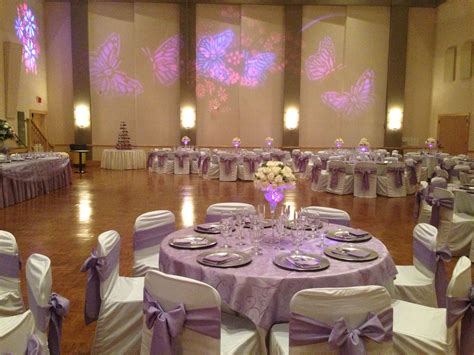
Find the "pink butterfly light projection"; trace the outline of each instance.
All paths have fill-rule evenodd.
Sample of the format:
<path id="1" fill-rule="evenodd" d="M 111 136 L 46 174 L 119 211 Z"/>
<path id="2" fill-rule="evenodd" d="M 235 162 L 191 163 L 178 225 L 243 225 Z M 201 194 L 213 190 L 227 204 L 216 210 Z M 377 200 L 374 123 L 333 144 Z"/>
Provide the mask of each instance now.
<path id="1" fill-rule="evenodd" d="M 120 50 L 120 35 L 116 33 L 112 33 L 107 38 L 98 48 L 95 52 L 91 53 L 90 58 L 90 74 L 92 86 L 101 94 L 131 95 L 143 93 L 143 86 L 138 80 L 131 78 L 124 72 L 119 69 L 121 62 L 119 58 Z"/>
<path id="2" fill-rule="evenodd" d="M 308 57 L 305 63 L 305 68 L 308 79 L 314 81 L 322 80 L 332 73 L 342 68 L 342 65 L 336 65 L 335 50 L 333 40 L 329 37 L 324 37 L 322 41 L 319 44 L 318 50 L 312 55 Z"/>
<path id="3" fill-rule="evenodd" d="M 17 18 L 15 21 L 15 25 L 16 35 L 23 45 L 22 54 L 22 61 L 24 64 L 26 73 L 37 73 L 37 63 L 40 51 L 40 47 L 38 41 L 38 26 L 35 15 L 26 3 L 17 5 Z"/>
<path id="4" fill-rule="evenodd" d="M 241 85 L 249 87 L 255 87 L 262 83 L 266 78 L 266 72 L 271 68 L 275 61 L 276 57 L 275 53 L 269 52 L 259 52 L 255 55 L 251 55 L 247 52 L 243 51 L 244 63 L 244 69 L 243 73 L 241 77 Z"/>
<path id="5" fill-rule="evenodd" d="M 179 52 L 182 45 L 182 41 L 179 35 L 176 35 L 169 38 L 152 54 L 148 48 L 142 48 L 142 50 L 152 63 L 155 77 L 162 85 L 168 86 L 173 84 L 179 78 Z"/>
<path id="6" fill-rule="evenodd" d="M 357 116 L 367 110 L 374 101 L 374 84 L 375 74 L 373 70 L 365 70 L 348 92 L 344 91 L 343 92 L 329 91 L 322 94 L 321 98 L 324 104 L 325 104 L 335 111 L 345 116 Z"/>

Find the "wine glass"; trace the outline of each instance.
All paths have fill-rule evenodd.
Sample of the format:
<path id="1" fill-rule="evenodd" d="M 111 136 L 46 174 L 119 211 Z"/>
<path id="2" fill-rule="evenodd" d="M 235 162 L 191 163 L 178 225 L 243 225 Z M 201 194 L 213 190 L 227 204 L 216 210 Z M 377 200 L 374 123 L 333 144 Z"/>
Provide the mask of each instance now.
<path id="1" fill-rule="evenodd" d="M 231 233 L 230 224 L 230 218 L 228 217 L 224 217 L 223 219 L 222 217 L 219 223 L 219 228 L 220 232 L 224 239 L 224 244 L 223 248 L 230 248 L 232 247 L 228 244 L 229 230 Z"/>
<path id="2" fill-rule="evenodd" d="M 245 223 L 246 217 L 243 209 L 236 209 L 234 214 L 235 218 L 235 224 L 237 228 L 238 233 L 238 237 L 236 239 L 238 240 L 237 245 L 240 246 L 246 245 L 244 236 L 243 235 L 243 230 Z"/>
<path id="3" fill-rule="evenodd" d="M 286 229 L 285 227 L 287 223 L 287 218 L 284 212 L 279 217 L 276 222 L 276 226 L 278 238 L 278 243 L 274 248 L 278 250 L 285 250 L 285 248 L 281 245 L 281 241 L 285 235 L 286 233 Z"/>
<path id="4" fill-rule="evenodd" d="M 257 255 L 263 255 L 262 248 L 261 250 L 260 243 L 263 237 L 263 229 L 259 223 L 257 222 L 257 223 L 252 225 L 252 237 L 254 244 L 254 254 Z"/>
<path id="5" fill-rule="evenodd" d="M 327 230 L 329 226 L 328 219 L 320 219 L 320 223 L 322 224 L 322 227 L 317 234 L 319 236 L 319 240 L 318 247 L 323 248 L 326 246 L 325 241 L 325 235 L 327 234 Z"/>
<path id="6" fill-rule="evenodd" d="M 318 228 L 320 223 L 319 214 L 317 213 L 307 213 L 308 224 L 309 224 L 311 231 L 310 238 L 312 239 L 316 238 L 316 234 L 315 232 L 317 228 Z"/>
<path id="7" fill-rule="evenodd" d="M 298 255 L 301 254 L 300 247 L 302 239 L 303 234 L 299 224 L 297 220 L 293 220 L 290 224 L 292 239 L 295 249 L 293 252 L 294 255 Z"/>

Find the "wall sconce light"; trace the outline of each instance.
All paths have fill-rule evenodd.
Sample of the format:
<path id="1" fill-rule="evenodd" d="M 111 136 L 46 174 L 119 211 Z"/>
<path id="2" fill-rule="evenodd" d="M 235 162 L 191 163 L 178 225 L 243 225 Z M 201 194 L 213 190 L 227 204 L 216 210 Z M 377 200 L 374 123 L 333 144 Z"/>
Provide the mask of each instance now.
<path id="1" fill-rule="evenodd" d="M 75 107 L 74 111 L 74 115 L 75 125 L 80 128 L 86 128 L 90 126 L 90 111 L 88 106 L 83 104 L 80 104 Z"/>
<path id="2" fill-rule="evenodd" d="M 389 110 L 388 115 L 387 126 L 388 130 L 394 131 L 399 130 L 402 128 L 403 115 L 403 111 L 399 108 L 393 108 Z"/>
<path id="3" fill-rule="evenodd" d="M 180 123 L 181 121 L 181 127 L 185 129 L 191 129 L 195 128 L 196 120 L 196 116 L 195 109 L 190 106 L 186 106 L 181 109 Z"/>
<path id="4" fill-rule="evenodd" d="M 290 130 L 294 130 L 298 128 L 299 124 L 299 113 L 298 109 L 294 108 L 288 108 L 285 113 L 284 118 L 284 123 L 285 129 Z"/>

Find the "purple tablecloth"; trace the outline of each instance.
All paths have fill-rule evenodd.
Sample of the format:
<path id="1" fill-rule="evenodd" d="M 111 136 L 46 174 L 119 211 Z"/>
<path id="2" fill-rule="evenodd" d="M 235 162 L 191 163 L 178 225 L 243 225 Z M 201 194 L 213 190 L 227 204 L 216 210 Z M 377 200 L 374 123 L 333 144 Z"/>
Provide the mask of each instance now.
<path id="1" fill-rule="evenodd" d="M 10 163 L 0 164 L 0 208 L 4 208 L 11 205 L 30 199 L 57 189 L 63 188 L 72 184 L 71 167 L 69 157 L 66 155 L 50 156 L 43 158 Z"/>
<path id="2" fill-rule="evenodd" d="M 345 262 L 329 258 L 330 268 L 317 272 L 300 272 L 284 270 L 274 265 L 271 260 L 279 251 L 274 250 L 272 246 L 262 243 L 264 255 L 254 256 L 251 264 L 238 268 L 222 269 L 204 266 L 197 263 L 196 256 L 204 251 L 213 249 L 189 250 L 176 249 L 168 245 L 169 239 L 192 233 L 192 228 L 187 228 L 176 232 L 168 236 L 161 244 L 159 261 L 161 270 L 167 273 L 188 277 L 207 283 L 217 289 L 224 303 L 234 310 L 246 316 L 259 327 L 268 331 L 274 323 L 288 322 L 290 300 L 296 292 L 304 289 L 322 287 L 343 287 L 365 285 L 390 285 L 397 273 L 395 265 L 386 247 L 376 238 L 358 245 L 373 249 L 379 254 L 379 258 L 369 262 Z M 321 253 L 315 240 L 304 242 L 302 251 Z M 293 245 L 288 241 L 284 242 L 288 252 Z M 235 247 L 235 250 L 248 250 L 250 246 Z M 218 247 L 223 245 L 221 236 L 217 235 Z M 333 245 L 339 243 L 331 240 L 326 240 L 326 245 Z M 332 225 L 328 228 L 337 228 Z"/>

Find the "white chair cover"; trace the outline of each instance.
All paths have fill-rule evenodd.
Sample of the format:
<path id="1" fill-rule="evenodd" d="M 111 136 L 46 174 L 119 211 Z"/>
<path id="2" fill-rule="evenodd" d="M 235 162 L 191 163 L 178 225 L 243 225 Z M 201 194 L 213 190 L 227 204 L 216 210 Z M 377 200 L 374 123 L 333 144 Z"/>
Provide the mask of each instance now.
<path id="1" fill-rule="evenodd" d="M 455 194 L 454 210 L 452 219 L 452 223 L 447 242 L 448 246 L 453 255 L 457 256 L 464 255 L 469 255 L 474 238 L 474 194 L 470 194 L 464 191 L 457 191 Z"/>
<path id="2" fill-rule="evenodd" d="M 314 155 L 311 160 L 312 160 L 312 164 L 310 168 L 311 169 L 310 174 L 311 187 L 312 191 L 322 192 L 326 191 L 329 179 L 329 175 L 327 171 L 323 169 L 323 165 L 320 157 Z"/>
<path id="3" fill-rule="evenodd" d="M 170 233 L 176 230 L 175 221 L 175 217 L 172 212 L 165 210 L 158 210 L 156 211 L 147 212 L 136 218 L 134 229 L 134 262 L 133 271 L 135 276 L 145 276 L 146 272 L 151 269 L 159 269 L 159 253 L 161 240 Z"/>
<path id="4" fill-rule="evenodd" d="M 242 209 L 251 213 L 255 213 L 255 206 L 246 203 L 234 202 L 225 202 L 223 203 L 218 203 L 210 205 L 207 209 L 205 223 L 216 222 L 220 221 L 223 216 L 232 214 L 236 209 Z"/>
<path id="5" fill-rule="evenodd" d="M 440 207 L 440 221 L 438 226 L 438 230 L 437 247 L 440 248 L 448 243 L 448 237 L 450 233 L 452 227 L 453 217 L 454 212 L 452 208 L 447 208 L 442 205 Z M 452 192 L 446 189 L 439 188 L 435 187 L 433 191 L 433 197 L 439 199 L 449 199 L 449 198 L 454 200 L 454 196 Z"/>
<path id="6" fill-rule="evenodd" d="M 377 167 L 376 163 L 372 162 L 359 162 L 355 164 L 354 171 L 354 197 L 371 198 L 376 198 L 377 176 Z"/>
<path id="7" fill-rule="evenodd" d="M 311 213 L 317 213 L 321 219 L 326 220 L 330 223 L 342 225 L 347 226 L 351 226 L 350 216 L 347 212 L 342 210 L 333 208 L 318 206 L 308 206 L 303 209 L 304 212 Z"/>
<path id="8" fill-rule="evenodd" d="M 417 259 L 417 255 L 414 249 L 413 256 L 413 265 L 396 266 L 398 272 L 394 284 L 395 294 L 394 298 L 431 307 L 437 307 L 436 291 L 434 282 L 435 278 L 435 274 L 425 266 L 422 262 Z M 415 226 L 413 233 L 413 238 L 430 250 L 434 252 L 436 251 L 437 228 L 426 223 L 422 223 Z"/>
<path id="9" fill-rule="evenodd" d="M 219 181 L 236 181 L 238 172 L 238 159 L 236 155 L 232 154 L 222 154 L 219 158 Z"/>
<path id="10" fill-rule="evenodd" d="M 200 174 L 199 173 L 198 160 L 201 154 L 201 152 L 197 151 L 192 151 L 190 154 L 190 173 L 196 175 Z"/>
<path id="11" fill-rule="evenodd" d="M 391 315 L 391 298 L 386 289 L 380 286 L 358 286 L 360 287 L 336 288 L 319 288 L 302 290 L 294 295 L 290 304 L 290 309 L 292 313 L 313 319 L 330 327 L 334 326 L 336 322 L 343 318 L 349 329 L 356 329 L 366 322 L 371 313 L 378 315 L 382 313 Z M 314 344 L 302 345 L 289 345 L 289 338 L 295 336 L 291 333 L 295 331 L 290 324 L 278 324 L 272 327 L 270 338 L 270 354 L 290 354 L 294 355 L 305 354 L 344 354 L 341 348 L 336 350 L 330 347 L 327 341 Z M 387 334 L 385 341 L 378 343 L 362 335 L 359 339 L 364 342 L 366 354 L 392 354 L 393 343 L 390 336 L 392 323 L 388 321 L 384 328 Z"/>
<path id="12" fill-rule="evenodd" d="M 172 174 L 174 171 L 174 153 L 169 152 L 164 149 L 153 152 L 156 156 L 152 161 L 150 171 L 160 174 Z M 161 155 L 164 158 L 160 158 Z"/>
<path id="13" fill-rule="evenodd" d="M 203 170 L 203 177 L 206 179 L 219 179 L 220 175 L 220 171 L 219 164 L 218 155 L 214 154 L 210 157 L 210 159 L 208 167 L 206 174 Z"/>
<path id="14" fill-rule="evenodd" d="M 253 181 L 256 172 L 260 165 L 260 159 L 257 154 L 253 153 L 254 152 L 244 153 L 243 155 L 241 163 L 238 167 L 238 179 L 245 181 Z"/>
<path id="15" fill-rule="evenodd" d="M 3 354 L 27 354 L 27 345 L 30 338 L 34 335 L 35 325 L 35 321 L 31 311 L 27 310 L 26 312 L 16 315 L 4 317 L 0 317 L 0 352 Z"/>
<path id="16" fill-rule="evenodd" d="M 459 338 L 461 319 L 448 328 L 447 323 L 447 313 L 445 308 L 433 308 L 420 305 L 413 303 L 397 300 L 392 305 L 394 313 L 394 321 L 393 325 L 394 339 L 394 346 L 397 353 L 404 354 L 459 354 Z M 471 278 L 471 263 L 469 259 L 465 257 L 461 257 L 458 261 L 454 270 L 452 278 L 448 286 L 447 297 L 468 297 L 472 283 Z"/>
<path id="17" fill-rule="evenodd" d="M 259 353 L 258 335 L 254 325 L 245 319 L 222 313 L 220 321 L 221 325 L 220 340 L 207 336 L 186 328 L 186 322 L 181 333 L 176 340 L 180 354 L 255 354 Z M 150 271 L 145 278 L 145 288 L 152 298 L 158 302 L 165 311 L 170 311 L 182 304 L 186 310 L 191 310 L 207 308 L 221 308 L 221 299 L 217 291 L 207 284 L 180 276 L 168 275 L 158 271 Z M 140 354 L 145 355 L 151 354 L 150 350 L 153 330 L 148 328 L 144 319 L 143 324 L 143 335 Z"/>
<path id="18" fill-rule="evenodd" d="M 469 173 L 461 171 L 459 173 L 459 183 L 463 185 L 472 183 L 472 181 L 474 178 L 474 174 Z"/>
<path id="19" fill-rule="evenodd" d="M 181 150 L 180 151 L 176 151 L 174 155 L 174 174 L 177 175 L 186 175 L 190 174 L 190 158 L 189 154 L 191 154 L 187 151 Z"/>
<path id="20" fill-rule="evenodd" d="M 416 163 L 413 159 L 409 158 L 405 159 L 405 163 L 406 167 L 405 172 L 405 178 L 406 194 L 408 195 L 413 194 L 416 192 L 418 180 L 417 173 L 417 165 Z"/>
<path id="21" fill-rule="evenodd" d="M 328 178 L 328 183 L 326 191 L 332 193 L 340 195 L 351 194 L 353 193 L 354 183 L 354 176 L 346 173 L 346 168 L 344 162 L 340 160 L 331 160 L 331 156 L 327 164 L 328 168 L 327 170 L 329 175 Z"/>
<path id="22" fill-rule="evenodd" d="M 434 170 L 435 166 L 438 164 L 437 159 L 437 157 L 433 155 L 423 155 L 422 160 L 422 167 L 427 169 L 423 172 L 425 176 L 426 173 L 426 179 L 424 175 L 423 178 L 425 178 L 421 180 L 425 180 L 432 177 Z"/>
<path id="23" fill-rule="evenodd" d="M 0 312 L 0 317 L 20 314 L 24 312 L 24 307 L 21 290 L 20 279 L 20 257 L 15 237 L 10 233 L 6 231 L 0 230 Z"/>
<path id="24" fill-rule="evenodd" d="M 404 174 L 405 164 L 402 162 L 392 162 L 387 165 L 386 175 L 378 176 L 377 179 L 377 194 L 380 195 L 390 197 L 402 197 L 406 196 L 406 191 Z"/>
<path id="25" fill-rule="evenodd" d="M 467 165 L 466 165 L 459 164 L 455 165 L 451 173 L 451 182 L 454 183 L 459 183 L 460 181 L 460 174 L 461 172 L 466 173 L 468 173 L 470 169 L 471 168 Z"/>
<path id="26" fill-rule="evenodd" d="M 132 278 L 119 276 L 119 263 L 117 258 L 117 262 L 109 276 L 106 280 L 101 281 L 100 288 L 101 306 L 91 353 L 96 354 L 116 354 L 135 353 L 139 352 L 141 341 L 143 289 L 144 281 L 144 277 L 136 277 Z M 115 231 L 107 231 L 98 236 L 97 257 L 108 257 L 111 252 L 120 254 L 120 235 Z"/>

